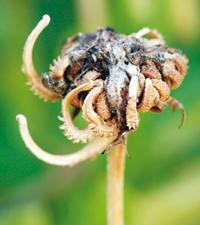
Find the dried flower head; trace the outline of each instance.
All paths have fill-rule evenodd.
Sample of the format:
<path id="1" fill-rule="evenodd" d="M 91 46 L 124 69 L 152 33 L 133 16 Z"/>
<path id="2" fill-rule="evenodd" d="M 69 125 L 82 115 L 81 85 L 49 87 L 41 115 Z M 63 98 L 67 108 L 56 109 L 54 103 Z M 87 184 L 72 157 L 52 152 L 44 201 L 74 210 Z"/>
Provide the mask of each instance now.
<path id="1" fill-rule="evenodd" d="M 67 137 L 75 142 L 91 142 L 79 152 L 64 156 L 57 156 L 47 153 L 38 147 L 32 139 L 28 131 L 25 116 L 18 115 L 20 130 L 23 139 L 28 148 L 39 158 L 49 163 L 63 166 L 68 165 L 73 165 L 81 161 L 91 157 L 102 151 L 115 143 L 128 133 L 137 129 L 139 125 L 139 112 L 162 112 L 167 105 L 171 106 L 174 111 L 177 108 L 181 109 L 184 116 L 184 110 L 183 105 L 170 96 L 170 90 L 178 87 L 181 83 L 186 73 L 187 67 L 187 58 L 178 50 L 167 47 L 162 37 L 157 31 L 145 28 L 136 33 L 127 36 L 116 32 L 111 28 L 98 29 L 95 33 L 84 34 L 80 33 L 78 35 L 68 39 L 64 45 L 60 55 L 50 67 L 50 72 L 43 73 L 41 78 L 35 70 L 32 61 L 32 49 L 37 38 L 43 29 L 48 25 L 50 19 L 46 14 L 29 36 L 25 45 L 23 59 L 23 70 L 28 76 L 28 83 L 34 92 L 45 100 L 49 100 L 54 101 L 58 99 L 62 99 L 62 118 L 63 124 L 61 127 Z M 74 125 L 73 118 L 82 110 L 83 117 L 88 123 L 87 129 L 79 129 Z M 74 110 L 72 116 L 69 110 L 72 106 Z"/>

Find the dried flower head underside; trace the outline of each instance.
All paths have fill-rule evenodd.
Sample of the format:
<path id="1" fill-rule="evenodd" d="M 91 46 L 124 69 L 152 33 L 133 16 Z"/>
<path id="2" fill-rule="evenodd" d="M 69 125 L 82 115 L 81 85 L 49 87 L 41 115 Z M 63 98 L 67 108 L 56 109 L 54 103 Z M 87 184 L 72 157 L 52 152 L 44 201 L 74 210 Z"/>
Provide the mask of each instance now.
<path id="1" fill-rule="evenodd" d="M 181 103 L 171 97 L 170 90 L 179 87 L 182 82 L 187 70 L 187 58 L 178 50 L 166 46 L 164 39 L 157 31 L 146 28 L 142 29 L 136 33 L 129 35 L 120 34 L 111 28 L 102 28 L 93 33 L 84 34 L 80 33 L 73 37 L 68 39 L 64 45 L 60 55 L 50 67 L 50 72 L 44 73 L 39 77 L 32 63 L 32 49 L 37 38 L 40 33 L 49 23 L 49 17 L 45 15 L 32 32 L 27 40 L 24 50 L 24 71 L 28 76 L 28 82 L 35 93 L 44 99 L 54 101 L 58 99 L 62 100 L 62 118 L 63 124 L 61 127 L 68 138 L 76 142 L 80 141 L 85 142 L 90 141 L 93 149 L 85 147 L 85 156 L 71 163 L 64 161 L 62 165 L 72 165 L 80 161 L 90 157 L 102 151 L 126 134 L 137 129 L 139 125 L 139 113 L 151 111 L 154 112 L 162 112 L 166 106 L 170 105 L 174 111 L 177 108 L 182 109 L 184 119 L 184 109 Z M 18 116 L 20 124 L 20 131 L 25 142 L 29 149 L 41 159 L 54 164 L 58 164 L 60 162 L 54 163 L 47 157 L 57 157 L 46 153 L 46 159 L 42 158 L 41 153 L 44 153 L 42 149 L 35 149 L 36 145 L 33 141 L 27 129 L 25 116 Z M 85 129 L 80 129 L 74 125 L 73 119 L 81 110 L 84 119 L 88 122 L 88 127 Z M 73 115 L 70 114 L 70 107 L 73 107 Z M 77 155 L 74 157 L 79 157 L 79 151 Z"/>

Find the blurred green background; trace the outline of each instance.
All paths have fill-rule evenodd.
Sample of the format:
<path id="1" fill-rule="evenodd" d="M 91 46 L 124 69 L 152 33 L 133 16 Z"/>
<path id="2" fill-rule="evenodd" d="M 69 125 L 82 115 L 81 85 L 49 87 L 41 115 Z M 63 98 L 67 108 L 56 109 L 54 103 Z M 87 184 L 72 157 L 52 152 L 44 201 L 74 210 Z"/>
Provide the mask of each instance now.
<path id="1" fill-rule="evenodd" d="M 129 155 L 126 164 L 125 199 L 125 219 L 127 225 L 200 225 L 200 64 L 200 1 L 196 0 L 91 0 L 19 0 L 15 1 L 7 0 L 0 0 L 0 66 L 1 70 L 0 95 L 0 209 L 0 225 L 84 225 L 88 224 L 95 225 L 106 224 L 105 194 L 106 178 L 106 155 L 101 155 L 95 160 L 85 162 L 73 168 L 58 168 L 39 161 L 26 149 L 19 135 L 15 118 L 16 114 L 22 113 L 27 116 L 31 132 L 35 140 L 42 146 L 50 152 L 57 153 L 73 152 L 82 146 L 78 144 L 73 144 L 63 136 L 62 132 L 57 128 L 60 124 L 57 118 L 61 111 L 60 103 L 45 103 L 37 97 L 33 95 L 25 84 L 26 80 L 21 71 L 22 57 L 22 50 L 26 38 L 43 14 L 50 14 L 52 21 L 48 28 L 43 32 L 36 45 L 34 53 L 34 61 L 38 70 L 42 72 L 48 71 L 48 66 L 58 54 L 65 38 L 80 32 L 94 31 L 97 27 L 108 25 L 112 26 L 121 33 L 130 34 L 145 26 L 158 29 L 164 36 L 168 44 L 173 47 L 182 49 L 190 60 L 188 73 L 181 87 L 171 94 L 184 103 L 187 113 L 187 119 L 185 125 L 181 129 L 177 128 L 180 121 L 180 112 L 172 113 L 168 108 L 162 114 L 147 113 L 141 115 L 141 121 L 139 129 L 130 135 L 128 141 L 128 149 Z M 81 119 L 76 122 L 81 125 Z"/>

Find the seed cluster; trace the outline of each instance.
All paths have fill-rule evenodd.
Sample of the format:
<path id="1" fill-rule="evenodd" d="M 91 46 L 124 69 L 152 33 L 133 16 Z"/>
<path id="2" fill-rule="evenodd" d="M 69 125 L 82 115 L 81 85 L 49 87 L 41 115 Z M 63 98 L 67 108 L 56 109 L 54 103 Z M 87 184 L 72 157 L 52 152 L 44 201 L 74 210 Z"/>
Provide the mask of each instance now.
<path id="1" fill-rule="evenodd" d="M 32 51 L 35 43 L 39 35 L 42 31 L 50 22 L 50 17 L 45 14 L 28 37 L 24 47 L 23 58 L 23 72 L 27 75 L 28 83 L 35 94 L 44 99 L 54 101 L 61 100 L 62 106 L 62 117 L 59 117 L 63 124 L 60 128 L 64 130 L 64 133 L 67 137 L 75 142 L 90 142 L 79 151 L 77 152 L 65 155 L 54 155 L 46 152 L 34 142 L 28 130 L 26 118 L 22 115 L 16 116 L 19 123 L 19 128 L 23 141 L 30 151 L 38 158 L 48 163 L 60 166 L 72 166 L 89 158 L 93 157 L 118 143 L 124 143 L 124 137 L 131 131 L 136 130 L 139 125 L 139 113 L 148 111 L 159 112 L 163 111 L 166 105 L 171 106 L 174 112 L 178 107 L 183 113 L 182 117 L 184 120 L 184 108 L 182 104 L 170 96 L 170 90 L 178 87 L 181 83 L 186 73 L 187 67 L 187 58 L 178 50 L 167 47 L 162 37 L 157 31 L 146 28 L 130 35 L 119 34 L 110 28 L 98 29 L 95 33 L 83 34 L 81 33 L 74 37 L 68 39 L 64 45 L 60 55 L 53 63 L 50 67 L 50 72 L 44 73 L 42 77 L 38 74 L 34 66 L 32 58 Z M 85 129 L 81 129 L 75 126 L 73 119 L 82 109 L 82 117 L 87 121 L 88 125 Z M 74 112 L 71 114 L 71 106 Z"/>
<path id="2" fill-rule="evenodd" d="M 179 50 L 173 49 L 166 46 L 162 37 L 155 31 L 143 29 L 137 33 L 128 36 L 116 32 L 111 28 L 98 29 L 95 33 L 83 34 L 81 33 L 74 37 L 68 39 L 62 50 L 58 59 L 51 68 L 51 72 L 43 74 L 43 84 L 58 95 L 64 97 L 75 88 L 84 83 L 95 81 L 102 82 L 103 90 L 95 99 L 93 103 L 93 109 L 101 118 L 107 124 L 114 121 L 120 133 L 136 129 L 138 126 L 139 120 L 137 112 L 144 112 L 148 111 L 161 112 L 167 104 L 183 109 L 183 106 L 177 101 L 172 101 L 170 94 L 170 89 L 175 89 L 180 85 L 186 73 L 187 67 L 187 59 Z M 77 113 L 80 110 L 89 91 L 79 93 L 74 99 L 72 103 Z M 144 37 L 150 34 L 150 38 Z"/>

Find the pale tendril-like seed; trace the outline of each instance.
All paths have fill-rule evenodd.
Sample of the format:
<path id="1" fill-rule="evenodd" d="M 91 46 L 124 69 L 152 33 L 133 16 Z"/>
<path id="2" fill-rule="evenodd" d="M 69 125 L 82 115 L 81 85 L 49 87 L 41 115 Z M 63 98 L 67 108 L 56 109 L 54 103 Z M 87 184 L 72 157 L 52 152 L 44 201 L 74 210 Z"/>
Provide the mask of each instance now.
<path id="1" fill-rule="evenodd" d="M 75 153 L 73 153 L 66 155 L 55 155 L 48 153 L 37 145 L 32 138 L 27 127 L 27 123 L 26 119 L 23 115 L 19 115 L 18 114 L 17 119 L 19 123 L 19 127 L 22 138 L 24 140 L 25 144 L 30 151 L 39 159 L 53 165 L 62 166 L 73 166 L 80 162 L 92 157 L 93 157 L 97 154 L 101 153 L 114 139 L 116 137 L 112 136 L 109 138 L 97 138 L 92 142 L 86 146 L 82 149 Z"/>
<path id="2" fill-rule="evenodd" d="M 58 96 L 43 85 L 42 82 L 41 78 L 39 77 L 37 72 L 33 64 L 32 57 L 32 52 L 35 42 L 37 39 L 39 35 L 43 30 L 49 23 L 50 22 L 50 18 L 48 15 L 44 15 L 42 19 L 28 37 L 24 47 L 23 56 L 23 63 L 22 68 L 23 72 L 27 75 L 28 80 L 27 84 L 31 86 L 31 91 L 32 89 L 34 93 L 45 100 L 49 100 L 54 101 L 58 99 Z"/>

